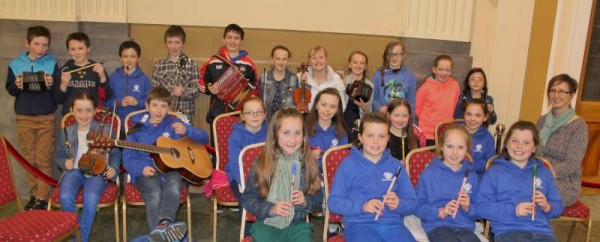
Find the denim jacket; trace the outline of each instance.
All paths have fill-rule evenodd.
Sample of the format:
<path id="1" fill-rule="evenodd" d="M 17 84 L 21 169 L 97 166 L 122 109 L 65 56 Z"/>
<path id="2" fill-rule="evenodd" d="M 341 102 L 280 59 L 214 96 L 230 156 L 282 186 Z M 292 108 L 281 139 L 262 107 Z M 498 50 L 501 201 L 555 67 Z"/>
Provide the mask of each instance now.
<path id="1" fill-rule="evenodd" d="M 263 73 L 259 78 L 259 88 L 261 96 L 265 102 L 265 110 L 269 119 L 274 114 L 270 112 L 272 103 L 275 95 L 276 85 L 276 81 L 273 76 L 273 70 L 271 70 L 266 73 L 266 89 L 265 86 L 265 74 Z M 280 95 L 282 98 L 280 106 L 281 109 L 289 107 L 295 107 L 295 104 L 293 100 L 293 95 L 294 91 L 298 88 L 300 84 L 297 76 L 292 73 L 289 70 L 285 72 L 284 80 L 281 80 L 282 86 Z"/>

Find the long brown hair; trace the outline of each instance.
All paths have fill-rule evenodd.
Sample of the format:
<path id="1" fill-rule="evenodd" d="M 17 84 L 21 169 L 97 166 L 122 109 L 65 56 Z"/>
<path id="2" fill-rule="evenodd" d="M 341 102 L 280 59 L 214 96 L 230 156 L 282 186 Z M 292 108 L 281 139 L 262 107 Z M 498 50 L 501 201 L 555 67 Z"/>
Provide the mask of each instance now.
<path id="1" fill-rule="evenodd" d="M 504 146 L 501 151 L 500 156 L 505 158 L 505 159 L 510 161 L 513 158 L 509 155 L 507 146 L 515 130 L 520 130 L 522 131 L 529 130 L 532 134 L 535 147 L 538 147 L 541 141 L 540 140 L 539 132 L 536 125 L 529 121 L 519 120 L 510 127 L 504 139 Z M 530 157 L 535 157 L 536 155 L 535 150 L 531 155 Z"/>
<path id="2" fill-rule="evenodd" d="M 414 135 L 413 124 L 413 117 L 411 108 L 410 103 L 407 99 L 403 98 L 395 98 L 397 99 L 393 99 L 388 105 L 387 108 L 388 114 L 390 114 L 398 107 L 404 106 L 408 109 L 409 117 L 408 122 L 405 128 L 403 128 L 407 135 L 409 148 L 412 150 L 413 149 L 418 148 L 418 143 L 415 133 Z"/>
<path id="3" fill-rule="evenodd" d="M 380 84 L 382 88 L 384 85 L 384 79 L 385 69 L 389 68 L 389 65 L 393 49 L 396 46 L 400 46 L 402 49 L 402 53 L 403 51 L 406 55 L 406 49 L 405 44 L 401 41 L 392 41 L 387 44 L 383 54 L 383 58 L 382 67 L 380 68 L 381 76 L 381 80 Z M 402 65 L 404 64 L 403 62 Z"/>
<path id="4" fill-rule="evenodd" d="M 305 170 L 304 179 L 307 189 L 305 192 L 309 194 L 315 194 L 321 187 L 318 168 L 316 161 L 312 155 L 308 142 L 308 138 L 302 115 L 302 114 L 293 108 L 286 108 L 278 111 L 274 115 L 269 126 L 265 149 L 259 158 L 258 163 L 257 171 L 255 175 L 255 185 L 258 189 L 260 196 L 264 198 L 268 195 L 270 188 L 271 182 L 275 173 L 279 156 L 277 150 L 280 150 L 277 140 L 277 135 L 284 118 L 296 118 L 302 122 L 303 132 L 303 142 L 300 148 L 301 150 L 301 160 L 304 164 Z"/>
<path id="5" fill-rule="evenodd" d="M 318 122 L 318 115 L 317 104 L 320 98 L 323 94 L 327 94 L 335 96 L 338 98 L 338 110 L 335 115 L 332 119 L 332 124 L 335 125 L 335 131 L 337 139 L 341 139 L 348 134 L 348 129 L 344 120 L 343 115 L 343 107 L 342 100 L 340 94 L 338 90 L 334 88 L 326 88 L 318 93 L 313 102 L 313 106 L 307 116 L 307 123 L 306 125 L 308 133 L 308 136 L 315 136 Z"/>
<path id="6" fill-rule="evenodd" d="M 362 79 L 364 80 L 368 78 L 368 61 L 369 63 L 368 57 L 364 52 L 360 51 L 356 50 L 358 51 L 354 51 L 349 55 L 348 59 L 348 63 L 350 64 L 354 55 L 360 55 L 364 57 L 365 59 L 365 68 L 363 71 L 363 77 Z M 348 66 L 347 72 L 350 74 L 352 74 L 352 69 L 349 67 Z"/>

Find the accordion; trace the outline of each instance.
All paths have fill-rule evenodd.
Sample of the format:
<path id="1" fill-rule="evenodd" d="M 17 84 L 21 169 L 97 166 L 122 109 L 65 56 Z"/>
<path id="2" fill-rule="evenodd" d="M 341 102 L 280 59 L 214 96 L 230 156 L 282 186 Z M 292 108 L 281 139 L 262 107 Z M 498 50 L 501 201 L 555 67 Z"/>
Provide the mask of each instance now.
<path id="1" fill-rule="evenodd" d="M 242 73 L 233 66 L 229 66 L 229 67 L 215 82 L 218 86 L 218 90 L 215 95 L 222 101 L 230 108 L 234 110 L 240 110 L 242 104 L 244 100 L 253 95 L 257 96 L 258 94 L 256 88 L 246 79 Z"/>
<path id="2" fill-rule="evenodd" d="M 363 80 L 354 80 L 353 83 L 349 84 L 348 88 L 346 89 L 346 93 L 353 99 L 357 101 L 368 102 L 371 98 L 373 90 L 374 89 Z"/>
<path id="3" fill-rule="evenodd" d="M 46 86 L 45 77 L 45 73 L 42 71 L 38 71 L 36 72 L 24 72 L 22 73 L 23 83 L 23 91 L 26 92 L 38 92 L 47 91 L 48 87 Z"/>

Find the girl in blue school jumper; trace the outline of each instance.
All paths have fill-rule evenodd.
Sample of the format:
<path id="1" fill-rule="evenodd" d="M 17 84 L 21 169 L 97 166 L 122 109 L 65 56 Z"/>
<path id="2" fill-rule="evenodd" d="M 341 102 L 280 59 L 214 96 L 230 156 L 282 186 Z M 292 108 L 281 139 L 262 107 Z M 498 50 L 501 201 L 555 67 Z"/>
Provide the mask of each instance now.
<path id="1" fill-rule="evenodd" d="M 111 108 L 113 108 L 115 101 L 117 102 L 117 109 L 116 111 L 121 121 L 123 122 L 128 114 L 135 111 L 144 109 L 146 97 L 152 86 L 151 82 L 138 65 L 141 54 L 141 48 L 135 41 L 124 41 L 119 48 L 119 56 L 123 67 L 117 69 L 109 76 L 110 84 L 113 94 L 109 99 L 104 102 L 104 106 Z M 122 134 L 121 138 L 126 138 Z"/>
<path id="2" fill-rule="evenodd" d="M 242 149 L 247 146 L 253 144 L 263 142 L 266 140 L 268 128 L 268 125 L 265 119 L 266 115 L 264 104 L 262 99 L 254 96 L 246 100 L 242 106 L 240 118 L 241 118 L 241 122 L 235 123 L 233 126 L 233 130 L 230 135 L 228 143 L 228 162 L 225 168 L 228 178 L 229 184 L 235 196 L 239 199 L 240 197 L 239 185 L 241 181 L 239 169 L 239 155 Z"/>
<path id="3" fill-rule="evenodd" d="M 464 159 L 469 150 L 471 142 L 469 132 L 462 126 L 452 126 L 445 130 L 439 140 L 436 150 L 437 156 L 425 169 L 420 176 L 416 190 L 418 201 L 417 216 L 421 218 L 422 225 L 425 230 L 430 241 L 480 241 L 475 234 L 475 220 L 478 218 L 473 199 L 477 191 L 478 181 L 476 174 L 472 169 L 472 163 Z M 463 181 L 466 176 L 467 180 L 463 186 Z"/>
<path id="4" fill-rule="evenodd" d="M 414 213 L 417 203 L 415 192 L 406 172 L 400 161 L 392 157 L 386 146 L 388 142 L 390 122 L 384 114 L 378 113 L 367 113 L 363 118 L 359 130 L 358 141 L 352 148 L 349 156 L 338 167 L 328 200 L 328 206 L 331 212 L 342 215 L 345 228 L 345 240 L 349 242 L 368 241 L 416 241 L 404 224 L 404 217 Z M 399 174 L 393 185 L 393 189 L 388 193 L 387 190 L 394 179 L 395 174 Z"/>
<path id="5" fill-rule="evenodd" d="M 552 174 L 549 169 L 545 167 L 543 162 L 535 158 L 535 152 L 540 140 L 536 125 L 528 121 L 518 121 L 509 128 L 505 141 L 506 145 L 498 158 L 494 160 L 493 164 L 483 176 L 476 199 L 476 207 L 480 216 L 491 221 L 492 231 L 495 235 L 495 241 L 499 242 L 520 241 L 553 242 L 557 241 L 553 234 L 550 219 L 560 216 L 563 211 L 562 201 Z M 533 179 L 535 173 L 535 184 Z"/>
<path id="6" fill-rule="evenodd" d="M 111 149 L 109 157 L 107 161 L 109 166 L 107 170 L 101 175 L 94 176 L 85 174 L 79 170 L 78 164 L 82 155 L 88 152 L 87 133 L 96 131 L 100 124 L 94 120 L 95 113 L 96 101 L 93 96 L 86 92 L 81 92 L 74 95 L 70 106 L 70 110 L 74 115 L 76 123 L 65 127 L 63 132 L 57 137 L 55 158 L 55 162 L 58 167 L 63 170 L 63 175 L 59 183 L 60 191 L 59 199 L 62 210 L 70 212 L 78 212 L 75 202 L 79 189 L 83 189 L 83 206 L 79 220 L 79 224 L 81 229 L 82 241 L 88 241 L 92 230 L 100 197 L 106 188 L 107 184 L 107 179 L 115 181 L 121 161 L 121 153 L 119 149 Z M 104 132 L 109 132 L 111 128 L 109 124 L 104 126 Z M 71 145 L 70 149 L 66 147 L 65 142 L 67 139 Z"/>
<path id="7" fill-rule="evenodd" d="M 486 102 L 481 99 L 473 99 L 465 102 L 464 111 L 465 127 L 471 135 L 472 144 L 471 151 L 472 159 L 473 157 L 474 166 L 473 170 L 477 173 L 478 180 L 481 179 L 485 171 L 485 166 L 489 158 L 495 155 L 495 141 L 492 135 L 487 129 L 488 111 Z"/>
<path id="8" fill-rule="evenodd" d="M 348 130 L 344 119 L 342 107 L 342 100 L 339 92 L 334 88 L 326 88 L 318 93 L 315 99 L 315 103 L 307 116 L 307 131 L 309 138 L 308 142 L 313 153 L 313 155 L 318 164 L 320 170 L 322 173 L 322 156 L 327 149 L 348 143 Z"/>

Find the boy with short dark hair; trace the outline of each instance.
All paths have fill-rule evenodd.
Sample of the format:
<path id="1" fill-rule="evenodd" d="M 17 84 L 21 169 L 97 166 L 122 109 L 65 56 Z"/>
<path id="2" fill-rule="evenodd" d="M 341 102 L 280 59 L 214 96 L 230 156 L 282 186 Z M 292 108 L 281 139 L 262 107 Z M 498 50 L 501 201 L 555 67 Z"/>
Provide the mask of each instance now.
<path id="1" fill-rule="evenodd" d="M 153 241 L 165 241 L 169 238 L 183 239 L 188 230 L 185 222 L 175 222 L 179 205 L 180 193 L 184 184 L 179 172 L 177 171 L 162 172 L 158 170 L 148 152 L 139 151 L 130 149 L 123 149 L 123 165 L 132 178 L 132 182 L 137 186 L 140 191 L 145 203 L 148 226 L 151 231 L 148 237 Z M 154 144 L 160 136 L 164 136 L 176 139 L 186 137 L 200 144 L 208 144 L 208 135 L 203 131 L 195 128 L 168 114 L 171 104 L 171 94 L 165 87 L 155 87 L 147 94 L 146 107 L 148 111 L 136 115 L 131 118 L 135 127 L 127 137 L 127 141 L 146 144 Z"/>
<path id="2" fill-rule="evenodd" d="M 56 99 L 58 103 L 63 105 L 62 112 L 63 115 L 69 112 L 72 97 L 77 93 L 82 92 L 87 92 L 101 103 L 106 99 L 112 97 L 112 90 L 108 84 L 109 80 L 108 76 L 102 64 L 89 59 L 88 56 L 91 50 L 91 43 L 89 38 L 85 33 L 79 32 L 75 32 L 68 35 L 66 42 L 66 46 L 71 59 L 66 62 L 61 69 L 62 71 L 60 86 L 56 93 Z M 104 97 L 100 97 L 99 93 L 100 89 L 104 89 Z"/>
<path id="3" fill-rule="evenodd" d="M 165 87 L 171 93 L 174 100 L 171 106 L 172 111 L 180 112 L 186 115 L 191 122 L 195 115 L 195 99 L 199 96 L 198 77 L 198 66 L 194 61 L 190 59 L 182 52 L 186 41 L 186 34 L 182 27 L 174 25 L 169 27 L 164 34 L 164 38 L 165 46 L 168 51 L 168 55 L 154 64 L 154 68 L 152 78 L 152 83 L 154 87 L 159 86 Z"/>
<path id="4" fill-rule="evenodd" d="M 60 71 L 53 55 L 47 53 L 51 40 L 51 33 L 46 27 L 40 26 L 28 27 L 26 46 L 28 50 L 23 52 L 10 62 L 7 76 L 6 89 L 10 95 L 15 97 L 14 109 L 16 114 L 17 136 L 25 159 L 42 172 L 47 175 L 51 176 L 55 137 L 55 113 L 57 106 L 53 95 L 57 86 L 55 82 L 60 81 Z M 50 186 L 30 173 L 27 173 L 27 181 L 30 188 L 30 199 L 24 210 L 39 209 L 46 210 Z"/>
<path id="5" fill-rule="evenodd" d="M 241 46 L 243 42 L 245 32 L 238 24 L 230 24 L 224 29 L 223 38 L 223 42 L 224 46 L 220 47 L 217 54 L 235 64 L 253 86 L 257 87 L 258 82 L 256 66 L 245 50 L 241 50 Z M 219 89 L 218 85 L 213 85 L 216 80 L 227 70 L 229 66 L 221 60 L 213 56 L 203 65 L 200 71 L 200 78 L 199 83 L 201 92 L 211 96 L 210 106 L 207 115 L 206 120 L 210 125 L 211 143 L 215 140 L 212 132 L 212 122 L 218 115 L 233 111 L 221 100 L 215 94 Z"/>

